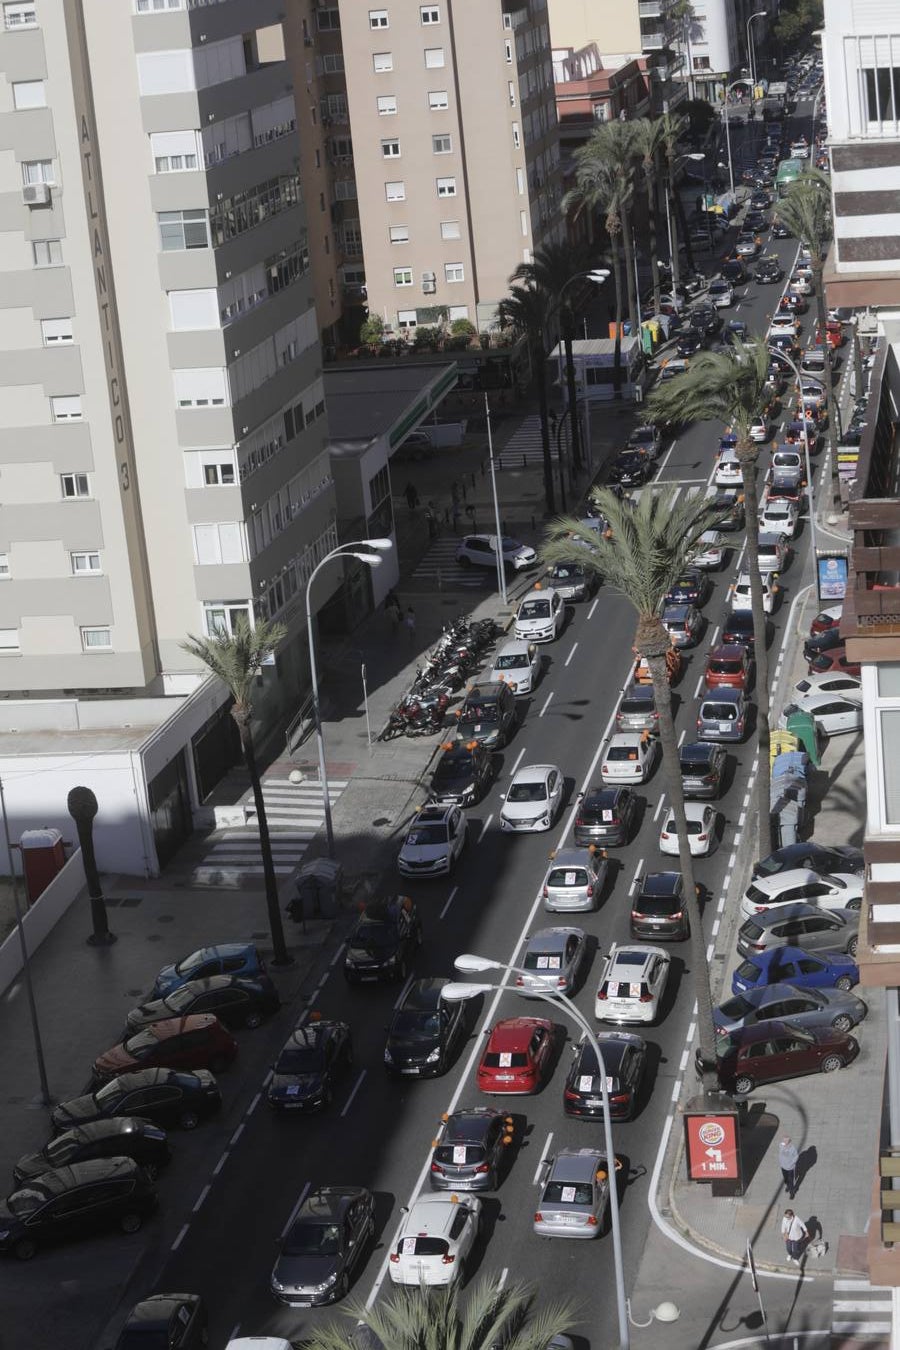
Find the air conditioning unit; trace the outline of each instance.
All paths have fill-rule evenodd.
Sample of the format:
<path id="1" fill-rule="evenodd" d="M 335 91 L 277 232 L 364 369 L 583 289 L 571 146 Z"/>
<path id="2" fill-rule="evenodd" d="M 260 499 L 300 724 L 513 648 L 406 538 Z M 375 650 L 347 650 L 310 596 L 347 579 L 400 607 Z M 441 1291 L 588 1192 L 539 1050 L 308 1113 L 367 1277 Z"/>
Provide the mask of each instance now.
<path id="1" fill-rule="evenodd" d="M 434 273 L 424 273 L 422 276 L 422 289 L 423 293 L 428 294 L 436 293 L 436 277 Z"/>
<path id="2" fill-rule="evenodd" d="M 23 186 L 23 200 L 25 204 L 30 206 L 45 205 L 51 203 L 51 187 L 48 183 L 39 182 Z"/>

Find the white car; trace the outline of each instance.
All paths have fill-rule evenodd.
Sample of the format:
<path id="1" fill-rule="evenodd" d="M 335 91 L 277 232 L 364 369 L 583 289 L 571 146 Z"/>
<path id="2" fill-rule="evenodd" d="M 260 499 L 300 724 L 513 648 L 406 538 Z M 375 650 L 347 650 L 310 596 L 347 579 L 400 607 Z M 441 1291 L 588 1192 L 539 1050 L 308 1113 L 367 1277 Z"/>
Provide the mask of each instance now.
<path id="1" fill-rule="evenodd" d="M 548 587 L 543 589 L 534 589 L 523 598 L 516 616 L 514 634 L 517 639 L 532 642 L 550 642 L 557 638 L 565 621 L 565 606 L 561 596 L 552 588 Z"/>
<path id="2" fill-rule="evenodd" d="M 420 1195 L 405 1214 L 397 1243 L 388 1260 L 391 1283 L 410 1286 L 450 1286 L 464 1278 L 466 1262 L 476 1241 L 481 1218 L 482 1201 L 471 1193 L 461 1197 L 451 1194 L 433 1193 Z"/>
<path id="3" fill-rule="evenodd" d="M 621 946 L 613 944 L 605 961 L 595 999 L 595 1016 L 598 1020 L 615 1023 L 652 1023 L 658 1015 L 660 1001 L 667 982 L 670 966 L 670 956 L 663 948 L 641 944 L 629 944 Z"/>
<path id="4" fill-rule="evenodd" d="M 716 845 L 716 829 L 718 814 L 713 806 L 703 801 L 689 800 L 684 803 L 687 821 L 689 849 L 692 856 L 696 857 L 708 855 Z M 663 854 L 677 856 L 679 851 L 674 811 L 669 810 L 663 822 L 660 834 L 659 847 Z"/>
<path id="5" fill-rule="evenodd" d="M 806 141 L 804 140 L 791 143 L 789 151 L 789 157 L 793 159 L 808 159 L 810 155 L 810 148 Z"/>
<path id="6" fill-rule="evenodd" d="M 800 321 L 791 310 L 773 315 L 769 330 L 769 336 L 786 333 L 794 337 L 798 336 L 801 326 Z"/>
<path id="7" fill-rule="evenodd" d="M 658 739 L 646 732 L 636 733 L 620 733 L 612 735 L 600 768 L 601 776 L 604 782 L 612 784 L 621 783 L 630 784 L 646 782 L 655 765 L 659 751 Z"/>
<path id="8" fill-rule="evenodd" d="M 512 640 L 505 643 L 496 653 L 489 677 L 489 682 L 505 682 L 515 695 L 522 695 L 531 693 L 538 678 L 542 662 L 542 658 L 534 643 L 517 640 Z"/>
<path id="9" fill-rule="evenodd" d="M 771 427 L 767 417 L 761 416 L 752 421 L 750 428 L 749 434 L 752 441 L 758 444 L 763 444 L 769 439 Z"/>
<path id="10" fill-rule="evenodd" d="M 731 449 L 725 449 L 720 454 L 715 467 L 713 482 L 718 487 L 738 487 L 742 485 L 743 481 L 741 466 L 735 451 Z"/>
<path id="11" fill-rule="evenodd" d="M 798 295 L 807 296 L 811 295 L 813 291 L 813 285 L 811 277 L 807 275 L 805 269 L 795 269 L 788 286 L 788 291 Z"/>
<path id="12" fill-rule="evenodd" d="M 837 693 L 812 693 L 797 698 L 786 704 L 779 719 L 779 727 L 786 728 L 790 717 L 799 712 L 811 714 L 817 725 L 829 736 L 859 731 L 864 726 L 861 689 L 855 697 Z"/>
<path id="13" fill-rule="evenodd" d="M 561 807 L 564 784 L 562 772 L 557 766 L 544 764 L 521 767 L 515 774 L 508 790 L 504 795 L 504 803 L 500 813 L 500 829 L 509 832 L 543 832 L 551 829 Z"/>
<path id="14" fill-rule="evenodd" d="M 398 869 L 404 876 L 424 878 L 449 874 L 465 845 L 467 836 L 467 819 L 458 806 L 426 805 L 418 811 L 410 824 L 398 857 Z"/>
<path id="15" fill-rule="evenodd" d="M 795 702 L 808 695 L 823 694 L 836 694 L 853 698 L 861 698 L 861 679 L 841 671 L 807 675 L 795 684 L 791 696 Z"/>
<path id="16" fill-rule="evenodd" d="M 815 905 L 825 910 L 842 909 L 861 910 L 864 881 L 862 877 L 847 873 L 819 874 L 808 869 L 792 869 L 769 877 L 757 877 L 748 887 L 741 901 L 740 911 L 743 918 L 752 918 L 757 914 L 785 904 L 802 903 Z"/>
<path id="17" fill-rule="evenodd" d="M 724 279 L 716 279 L 709 283 L 707 295 L 712 304 L 717 308 L 723 308 L 730 307 L 734 302 L 734 292 L 732 286 Z"/>
<path id="18" fill-rule="evenodd" d="M 766 498 L 759 516 L 759 530 L 783 535 L 790 539 L 794 536 L 799 518 L 799 508 L 797 503 L 788 499 L 774 498 Z"/>
<path id="19" fill-rule="evenodd" d="M 748 571 L 742 571 L 733 585 L 731 591 L 731 608 L 735 611 L 750 611 L 752 607 L 750 575 Z M 763 592 L 763 609 L 765 614 L 772 614 L 776 605 L 779 587 L 772 573 L 760 573 Z"/>
<path id="20" fill-rule="evenodd" d="M 465 536 L 456 550 L 456 562 L 463 566 L 477 565 L 497 569 L 497 536 L 482 534 Z M 514 539 L 504 536 L 501 541 L 502 555 L 505 566 L 516 571 L 536 565 L 538 560 L 536 551 L 532 547 Z"/>
<path id="21" fill-rule="evenodd" d="M 697 568 L 713 570 L 719 569 L 724 565 L 728 551 L 728 546 L 723 535 L 718 530 L 709 530 L 702 533 L 697 542 L 698 551 L 691 557 L 691 565 Z"/>

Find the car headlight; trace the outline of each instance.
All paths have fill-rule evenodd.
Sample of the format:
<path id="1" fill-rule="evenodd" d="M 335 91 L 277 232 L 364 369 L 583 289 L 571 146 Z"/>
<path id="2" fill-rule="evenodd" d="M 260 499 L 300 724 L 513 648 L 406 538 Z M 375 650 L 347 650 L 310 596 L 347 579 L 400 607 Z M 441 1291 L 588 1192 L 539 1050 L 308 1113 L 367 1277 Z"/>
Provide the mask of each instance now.
<path id="1" fill-rule="evenodd" d="M 313 1295 L 323 1293 L 330 1288 L 336 1283 L 338 1277 L 336 1272 L 317 1285 L 313 1286 L 312 1291 Z"/>
<path id="2" fill-rule="evenodd" d="M 285 1287 L 278 1279 L 273 1276 L 271 1280 L 271 1288 L 277 1292 L 284 1292 Z"/>
<path id="3" fill-rule="evenodd" d="M 439 1046 L 427 1055 L 425 1062 L 428 1063 L 435 1063 L 439 1061 L 441 1052 Z"/>
<path id="4" fill-rule="evenodd" d="M 10 1237 L 10 1230 L 2 1230 L 0 1233 L 0 1241 L 5 1240 Z"/>
<path id="5" fill-rule="evenodd" d="M 385 1048 L 384 1053 L 384 1063 L 389 1065 L 393 1064 L 393 1058 L 391 1053 L 389 1049 Z"/>
<path id="6" fill-rule="evenodd" d="M 541 816 L 537 818 L 536 823 L 539 824 L 549 824 L 549 812 L 544 812 Z"/>

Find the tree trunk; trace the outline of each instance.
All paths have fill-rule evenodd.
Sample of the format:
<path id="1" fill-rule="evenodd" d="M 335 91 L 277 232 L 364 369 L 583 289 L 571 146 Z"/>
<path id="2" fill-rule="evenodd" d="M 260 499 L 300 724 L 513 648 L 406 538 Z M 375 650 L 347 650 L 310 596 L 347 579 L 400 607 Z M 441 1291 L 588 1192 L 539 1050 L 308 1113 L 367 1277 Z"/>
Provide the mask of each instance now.
<path id="1" fill-rule="evenodd" d="M 616 399 L 621 399 L 622 389 L 621 341 L 623 312 L 623 299 L 621 269 L 621 256 L 618 245 L 618 238 L 612 234 L 610 238 L 612 255 L 615 298 L 615 318 L 613 379 L 614 395 Z"/>
<path id="2" fill-rule="evenodd" d="M 578 417 L 576 381 L 572 347 L 575 317 L 572 310 L 566 306 L 561 316 L 562 322 L 565 358 L 567 393 L 572 453 L 572 466 L 577 473 L 582 468 L 580 433 Z"/>
<path id="3" fill-rule="evenodd" d="M 673 291 L 677 299 L 677 288 L 680 282 L 679 232 L 677 217 L 673 204 L 673 192 L 671 174 L 667 173 L 664 185 L 669 214 L 668 218 L 671 231 L 671 272 Z"/>
<path id="4" fill-rule="evenodd" d="M 758 448 L 751 440 L 737 442 L 736 451 L 742 470 L 746 524 L 746 564 L 750 579 L 754 640 L 757 716 L 758 769 L 755 780 L 758 839 L 758 857 L 765 858 L 772 852 L 772 840 L 770 806 L 770 708 L 769 667 L 767 645 L 767 622 L 763 604 L 762 579 L 758 564 L 759 519 L 757 470 Z"/>
<path id="5" fill-rule="evenodd" d="M 816 299 L 817 321 L 822 339 L 825 358 L 825 371 L 824 378 L 828 424 L 828 440 L 831 480 L 832 503 L 835 514 L 840 515 L 842 510 L 838 456 L 838 444 L 836 406 L 832 384 L 833 374 L 833 356 L 831 344 L 827 337 L 826 327 L 827 315 L 823 279 L 823 268 L 821 263 L 813 263 L 813 270 Z M 812 488 L 812 484 L 808 484 L 809 508 L 811 512 L 815 510 Z"/>
<path id="6" fill-rule="evenodd" d="M 649 243 L 654 313 L 660 313 L 660 288 L 658 245 L 658 228 L 659 224 L 658 197 L 656 182 L 655 165 L 651 162 L 650 167 L 645 170 L 645 185 L 648 209 Z"/>
<path id="7" fill-rule="evenodd" d="M 705 940 L 690 848 L 675 726 L 672 712 L 671 689 L 667 677 L 665 657 L 670 645 L 669 639 L 659 620 L 654 618 L 651 622 L 639 622 L 635 650 L 647 660 L 654 694 L 662 753 L 662 765 L 667 792 L 675 820 L 685 904 L 690 928 L 689 943 L 692 981 L 697 1005 L 698 1040 L 704 1065 L 713 1065 L 715 1061 L 715 1036 Z"/>
<path id="8" fill-rule="evenodd" d="M 686 261 L 690 272 L 696 272 L 696 267 L 684 212 L 683 202 L 677 190 L 673 190 L 673 196 L 674 214 L 676 218 L 684 240 Z"/>
<path id="9" fill-rule="evenodd" d="M 270 932 L 273 948 L 273 964 L 278 967 L 293 963 L 286 948 L 275 872 L 265 806 L 253 743 L 249 708 L 234 703 L 231 711 L 239 730 L 241 747 L 251 783 L 256 812 Z"/>
<path id="10" fill-rule="evenodd" d="M 553 472 L 549 426 L 549 413 L 546 382 L 545 355 L 542 342 L 534 342 L 531 349 L 531 359 L 534 367 L 533 376 L 538 395 L 543 461 L 543 470 L 546 512 L 551 515 L 555 513 L 555 501 L 553 481 Z"/>
<path id="11" fill-rule="evenodd" d="M 634 253 L 631 229 L 631 222 L 629 213 L 623 209 L 622 216 L 622 234 L 625 262 L 629 317 L 632 336 L 639 337 L 640 331 L 638 304 L 638 298 L 636 292 L 634 264 Z"/>

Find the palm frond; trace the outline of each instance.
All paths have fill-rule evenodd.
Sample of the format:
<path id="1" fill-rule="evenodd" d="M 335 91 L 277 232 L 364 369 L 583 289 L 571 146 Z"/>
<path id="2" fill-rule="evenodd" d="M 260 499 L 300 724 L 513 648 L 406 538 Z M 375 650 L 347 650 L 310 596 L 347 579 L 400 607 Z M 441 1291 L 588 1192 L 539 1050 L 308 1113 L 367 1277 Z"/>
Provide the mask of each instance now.
<path id="1" fill-rule="evenodd" d="M 250 707 L 253 684 L 263 662 L 283 641 L 288 630 L 285 625 L 271 621 L 260 621 L 252 628 L 245 616 L 240 616 L 232 634 L 218 633 L 213 636 L 190 635 L 181 645 L 183 650 L 202 663 L 227 686 L 238 706 Z"/>
<path id="2" fill-rule="evenodd" d="M 823 261 L 827 242 L 831 236 L 831 194 L 828 180 L 816 170 L 809 170 L 793 182 L 778 206 L 778 215 L 796 237 L 808 245 L 816 263 Z"/>
<path id="3" fill-rule="evenodd" d="M 692 359 L 686 371 L 654 389 L 645 401 L 649 420 L 676 424 L 701 420 L 718 419 L 731 426 L 739 440 L 749 439 L 750 425 L 762 412 L 768 400 L 766 388 L 769 354 L 765 339 L 757 338 L 729 352 L 702 352 Z"/>

